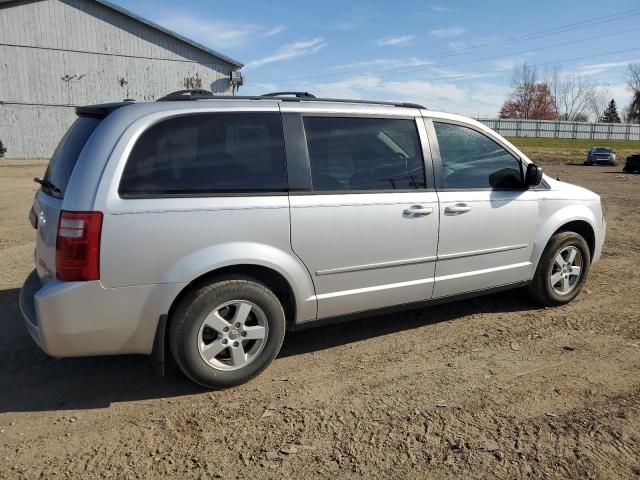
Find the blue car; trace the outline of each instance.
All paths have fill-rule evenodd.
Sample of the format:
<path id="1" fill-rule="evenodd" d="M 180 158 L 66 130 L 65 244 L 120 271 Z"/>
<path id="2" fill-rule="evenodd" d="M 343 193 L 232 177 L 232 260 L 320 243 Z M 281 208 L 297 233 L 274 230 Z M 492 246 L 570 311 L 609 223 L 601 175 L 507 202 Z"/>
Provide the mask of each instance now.
<path id="1" fill-rule="evenodd" d="M 588 152 L 586 162 L 585 160 L 584 165 L 590 166 L 591 165 L 608 165 L 612 166 L 616 165 L 616 156 L 615 151 L 610 148 L 606 147 L 592 147 Z"/>

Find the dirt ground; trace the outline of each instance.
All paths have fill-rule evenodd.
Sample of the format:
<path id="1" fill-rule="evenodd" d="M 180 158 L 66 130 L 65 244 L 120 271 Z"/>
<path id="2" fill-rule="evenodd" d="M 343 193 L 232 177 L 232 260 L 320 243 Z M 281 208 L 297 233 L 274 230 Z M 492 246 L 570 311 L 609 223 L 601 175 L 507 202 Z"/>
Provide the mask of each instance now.
<path id="1" fill-rule="evenodd" d="M 553 309 L 541 308 L 517 291 L 290 334 L 278 359 L 260 377 L 238 388 L 216 392 L 202 391 L 173 370 L 166 378 L 156 377 L 146 356 L 53 360 L 37 349 L 24 328 L 17 306 L 19 287 L 32 267 L 33 232 L 26 218 L 36 186 L 30 179 L 44 170 L 43 164 L 10 165 L 0 160 L 0 478 L 337 478 L 640 478 L 640 175 L 623 175 L 620 167 L 559 166 L 548 170 L 561 178 L 590 188 L 603 196 L 609 230 L 603 258 L 594 268 L 584 290 L 571 305 Z"/>

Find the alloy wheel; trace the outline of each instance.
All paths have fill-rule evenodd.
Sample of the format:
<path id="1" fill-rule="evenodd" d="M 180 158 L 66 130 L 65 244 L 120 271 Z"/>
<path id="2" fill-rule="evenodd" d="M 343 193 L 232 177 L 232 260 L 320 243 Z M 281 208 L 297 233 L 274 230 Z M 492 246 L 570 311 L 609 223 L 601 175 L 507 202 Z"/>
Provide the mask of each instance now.
<path id="1" fill-rule="evenodd" d="M 258 357 L 265 345 L 268 335 L 268 322 L 265 314 L 258 306 L 251 302 L 244 300 L 234 300 L 220 305 L 212 310 L 203 321 L 198 333 L 198 350 L 203 360 L 214 369 L 229 371 L 241 368 L 249 364 Z"/>
<path id="2" fill-rule="evenodd" d="M 583 257 L 579 249 L 574 246 L 567 246 L 557 254 L 552 265 L 550 273 L 550 284 L 555 293 L 562 295 L 566 295 L 572 292 L 579 283 L 582 276 L 583 266 Z"/>

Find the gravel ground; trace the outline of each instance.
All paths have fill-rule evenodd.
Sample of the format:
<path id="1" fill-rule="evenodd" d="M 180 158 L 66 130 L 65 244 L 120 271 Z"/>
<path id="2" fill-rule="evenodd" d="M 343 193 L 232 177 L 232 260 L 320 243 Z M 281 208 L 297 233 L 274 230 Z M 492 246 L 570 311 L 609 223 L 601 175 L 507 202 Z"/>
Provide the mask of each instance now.
<path id="1" fill-rule="evenodd" d="M 516 291 L 288 335 L 281 355 L 267 371 L 250 383 L 231 390 L 207 393 L 173 371 L 165 378 L 155 377 L 147 358 L 139 356 L 54 360 L 39 351 L 24 329 L 17 306 L 19 286 L 32 267 L 33 233 L 26 217 L 35 188 L 31 178 L 43 173 L 43 163 L 18 164 L 0 161 L 0 478 L 331 478 L 585 478 L 640 478 L 640 175 L 623 175 L 620 168 L 564 166 L 549 170 L 603 195 L 609 232 L 602 261 L 595 266 L 583 292 L 571 305 L 553 309 L 541 308 Z"/>

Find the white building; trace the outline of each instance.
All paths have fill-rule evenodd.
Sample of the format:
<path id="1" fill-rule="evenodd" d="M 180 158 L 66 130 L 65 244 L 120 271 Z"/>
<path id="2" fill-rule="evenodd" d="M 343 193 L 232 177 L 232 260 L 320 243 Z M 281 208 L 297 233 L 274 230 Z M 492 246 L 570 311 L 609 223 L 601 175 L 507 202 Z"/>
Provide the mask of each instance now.
<path id="1" fill-rule="evenodd" d="M 139 100 L 154 100 L 176 90 L 192 88 L 204 88 L 216 94 L 231 94 L 230 73 L 243 67 L 241 63 L 140 17 L 118 6 L 102 0 L 0 0 L 0 139 L 7 149 L 6 158 L 48 158 L 75 117 L 74 106 L 119 101 L 128 98 Z"/>

